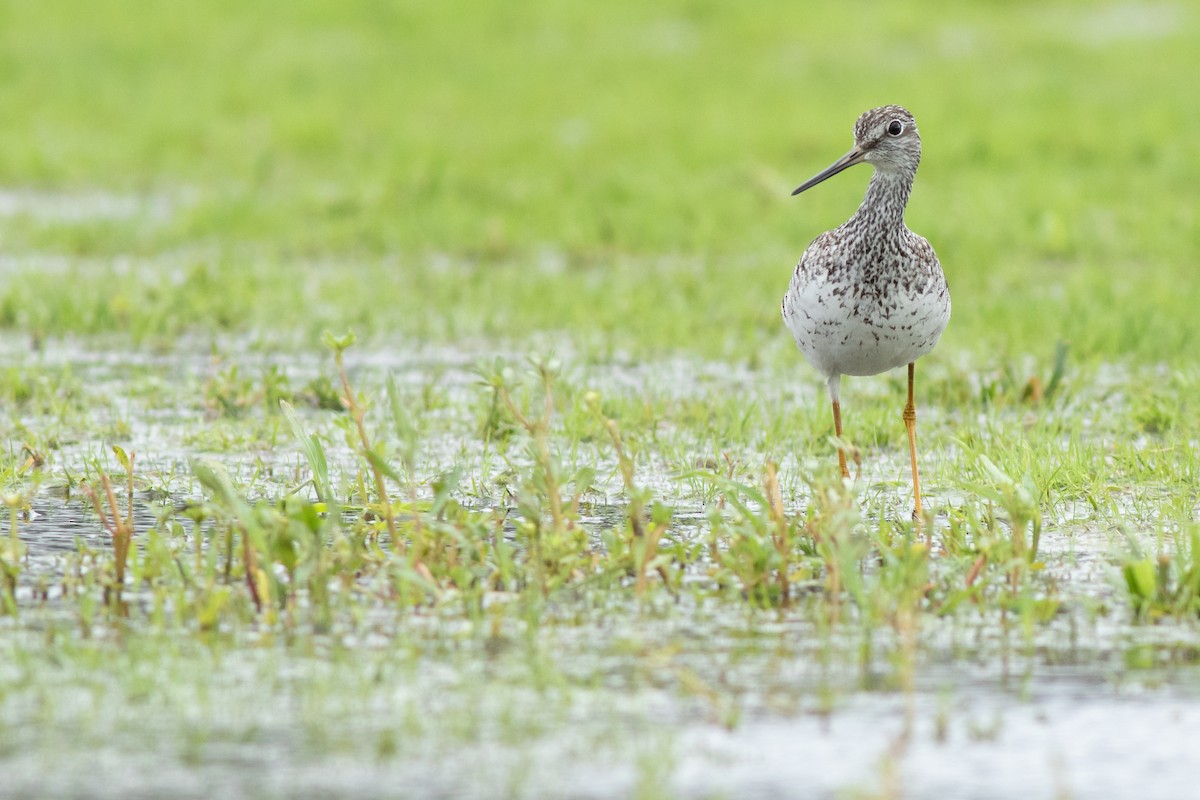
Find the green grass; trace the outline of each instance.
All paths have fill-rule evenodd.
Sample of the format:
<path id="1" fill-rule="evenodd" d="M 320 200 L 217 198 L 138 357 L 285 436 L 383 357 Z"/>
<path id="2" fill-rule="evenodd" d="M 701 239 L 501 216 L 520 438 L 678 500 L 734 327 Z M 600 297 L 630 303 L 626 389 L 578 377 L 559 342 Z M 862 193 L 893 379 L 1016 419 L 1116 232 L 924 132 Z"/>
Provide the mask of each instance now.
<path id="1" fill-rule="evenodd" d="M 361 330 L 454 340 L 466 336 L 516 338 L 547 329 L 639 351 L 682 350 L 745 360 L 781 335 L 775 306 L 793 263 L 812 236 L 844 219 L 860 198 L 867 174 L 856 170 L 803 199 L 788 198 L 789 189 L 848 148 L 850 125 L 861 110 L 886 101 L 909 104 L 919 119 L 927 149 L 908 220 L 937 246 L 955 294 L 955 318 L 943 347 L 979 356 L 1045 352 L 1047 340 L 1070 339 L 1077 358 L 1191 359 L 1196 339 L 1192 188 L 1200 178 L 1186 135 L 1200 125 L 1200 115 L 1178 76 L 1197 71 L 1198 14 L 1185 5 L 1148 8 L 1149 35 L 1121 17 L 1123 7 L 1083 3 L 959 7 L 922 3 L 773 9 L 688 3 L 496 7 L 478 3 L 346 4 L 310 1 L 281 8 L 230 3 L 183 9 L 172 3 L 94 4 L 85 16 L 63 3 L 10 3 L 0 14 L 0 98 L 7 115 L 0 141 L 0 186 L 58 196 L 106 191 L 166 204 L 167 213 L 61 221 L 17 213 L 1 221 L 9 258 L 63 256 L 74 298 L 53 290 L 64 276 L 31 263 L 0 294 L 0 324 L 37 333 L 130 331 L 143 340 L 193 330 L 353 324 Z M 111 262 L 131 258 L 140 268 L 118 273 Z"/>
<path id="2" fill-rule="evenodd" d="M 18 788 L 40 786 L 40 759 L 95 765 L 107 745 L 129 766 L 175 765 L 180 793 L 231 765 L 235 783 L 274 765 L 295 776 L 305 767 L 389 787 L 431 762 L 516 798 L 546 793 L 578 762 L 616 770 L 612 791 L 669 797 L 697 732 L 834 717 L 864 725 L 860 704 L 879 703 L 909 731 L 976 724 L 942 706 L 992 692 L 1008 704 L 1035 704 L 1061 680 L 1091 698 L 1130 681 L 1182 691 L 1194 682 L 1197 601 L 1198 343 L 1194 136 L 1200 117 L 1184 76 L 1200 72 L 1200 12 L 1181 5 L 868 3 L 774 6 L 704 3 L 301 3 L 9 3 L 0 9 L 0 327 L 7 342 L 0 377 L 0 482 L 8 518 L 0 537 L 0 759 L 15 759 Z M 863 476 L 852 488 L 836 480 L 830 416 L 819 385 L 780 322 L 777 304 L 802 248 L 856 207 L 868 174 L 856 169 L 797 199 L 790 189 L 846 151 L 859 112 L 892 101 L 915 112 L 926 148 L 907 222 L 935 244 L 951 283 L 955 314 L 943 342 L 917 369 L 927 528 L 912 526 L 899 374 L 845 382 L 846 437 L 862 454 Z M 359 332 L 342 371 L 321 340 L 324 330 Z M 113 546 L 129 535 L 128 486 L 138 515 L 127 559 Z M 899 793 L 886 765 L 861 783 Z M 899 738 L 880 755 L 902 762 L 909 740 Z"/>

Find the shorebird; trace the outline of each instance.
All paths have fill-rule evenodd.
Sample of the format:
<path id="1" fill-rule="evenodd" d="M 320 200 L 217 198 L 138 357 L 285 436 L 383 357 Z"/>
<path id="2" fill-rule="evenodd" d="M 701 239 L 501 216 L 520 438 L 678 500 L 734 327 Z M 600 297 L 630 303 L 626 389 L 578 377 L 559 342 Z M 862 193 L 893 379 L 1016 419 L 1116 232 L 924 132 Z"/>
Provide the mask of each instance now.
<path id="1" fill-rule="evenodd" d="M 905 227 L 904 214 L 920 159 L 921 143 L 913 115 L 902 106 L 888 105 L 864 112 L 854 124 L 854 148 L 793 191 L 794 196 L 859 163 L 869 163 L 874 169 L 863 202 L 846 223 L 817 237 L 806 249 L 794 271 L 782 304 L 783 318 L 805 358 L 825 376 L 832 407 L 836 436 L 843 436 L 839 396 L 841 375 L 867 376 L 908 365 L 908 394 L 902 416 L 908 433 L 915 504 L 914 519 L 920 520 L 922 509 L 916 438 L 916 415 L 913 395 L 915 360 L 933 350 L 948 322 L 951 308 L 948 288 L 939 262 L 929 241 Z M 845 451 L 839 445 L 838 456 L 842 477 L 849 478 Z"/>

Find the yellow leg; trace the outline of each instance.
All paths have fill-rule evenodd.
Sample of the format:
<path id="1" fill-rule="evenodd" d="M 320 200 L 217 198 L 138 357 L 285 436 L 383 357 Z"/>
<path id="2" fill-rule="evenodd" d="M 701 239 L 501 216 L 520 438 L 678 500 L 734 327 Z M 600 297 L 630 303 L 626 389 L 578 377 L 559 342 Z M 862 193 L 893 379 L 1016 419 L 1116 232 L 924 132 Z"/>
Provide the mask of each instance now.
<path id="1" fill-rule="evenodd" d="M 908 390 L 907 401 L 903 413 L 903 418 L 907 429 L 910 451 L 913 488 L 915 507 L 913 514 L 914 520 L 920 521 L 922 513 L 922 505 L 918 467 L 916 436 L 916 413 L 914 401 L 914 383 L 915 363 L 909 363 L 908 368 Z"/>
<path id="2" fill-rule="evenodd" d="M 840 440 L 842 436 L 842 426 L 840 408 L 840 402 L 835 398 L 832 403 L 836 437 Z M 846 455 L 844 449 L 838 446 L 838 457 L 841 474 L 843 478 L 849 478 Z"/>

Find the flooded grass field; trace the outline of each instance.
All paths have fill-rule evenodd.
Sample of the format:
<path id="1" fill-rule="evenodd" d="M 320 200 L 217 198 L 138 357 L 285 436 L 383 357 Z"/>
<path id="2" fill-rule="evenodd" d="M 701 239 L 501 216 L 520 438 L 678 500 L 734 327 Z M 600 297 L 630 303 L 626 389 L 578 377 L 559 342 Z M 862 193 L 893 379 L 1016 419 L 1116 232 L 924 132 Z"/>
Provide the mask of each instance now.
<path id="1" fill-rule="evenodd" d="M 1200 70 L 1200 13 L 1184 3 L 1069 2 L 944 8 L 927 0 L 876 7 L 821 4 L 772 9 L 674 0 L 662 4 L 298 3 L 94 4 L 52 2 L 0 4 L 0 511 L 0 797 L 835 798 L 1174 798 L 1191 794 L 1200 735 L 1200 379 L 1194 136 L 1200 112 L 1179 77 Z M 938 248 L 955 302 L 945 338 L 916 368 L 925 516 L 913 521 L 901 373 L 845 380 L 841 402 L 856 479 L 841 481 L 821 378 L 798 355 L 779 318 L 779 300 L 802 247 L 855 208 L 867 176 L 853 172 L 798 206 L 787 192 L 849 144 L 848 119 L 890 101 L 914 110 L 926 149 L 907 219 Z"/>
<path id="2" fill-rule="evenodd" d="M 555 356 L 558 365 L 512 357 L 497 372 L 494 352 L 411 345 L 346 351 L 347 375 L 370 408 L 363 417 L 373 447 L 396 471 L 394 536 L 371 495 L 372 465 L 343 412 L 320 407 L 338 378 L 332 353 L 294 353 L 282 369 L 270 351 L 226 341 L 223 358 L 184 347 L 164 357 L 51 344 L 35 355 L 10 354 L 33 387 L 22 424 L 43 434 L 16 458 L 10 486 L 20 550 L 6 538 L 4 567 L 13 582 L 2 627 L 5 795 L 126 796 L 376 796 L 769 797 L 803 786 L 806 796 L 1172 795 L 1187 791 L 1200 697 L 1195 623 L 1163 612 L 1190 607 L 1192 509 L 1165 483 L 1139 497 L 1093 490 L 1083 467 L 1094 462 L 1149 469 L 1163 443 L 1108 439 L 1133 410 L 1111 400 L 1149 377 L 1109 369 L 1070 378 L 1069 398 L 1055 404 L 1001 403 L 987 414 L 926 414 L 924 440 L 966 470 L 927 458 L 932 549 L 912 526 L 900 436 L 863 451 L 864 471 L 852 489 L 835 482 L 831 447 L 799 420 L 820 415 L 818 387 L 796 388 L 793 373 L 678 360 L 632 365 Z M 133 541 L 119 598 L 113 542 L 86 493 L 109 473 L 125 513 L 124 476 L 113 446 L 133 455 Z M 1056 451 L 1054 487 L 1030 498 L 972 461 L 1001 433 L 988 451 L 998 464 Z M 304 446 L 277 401 L 296 403 L 295 424 L 316 436 L 342 513 L 320 510 Z M 540 413 L 546 375 L 555 401 L 543 441 L 495 403 L 501 387 L 527 422 Z M 882 429 L 902 387 L 883 379 L 884 391 L 850 393 L 857 407 L 876 405 Z M 1041 528 L 1036 557 L 1015 550 L 1011 524 L 1023 516 Z M 979 377 L 932 369 L 928 384 L 940 394 Z M 1152 565 L 1148 597 L 1127 582 L 1143 562 Z M 762 438 L 776 414 L 793 433 Z M 409 426 L 393 417 L 389 391 L 399 400 Z M 634 464 L 628 489 L 621 478 L 621 457 Z"/>

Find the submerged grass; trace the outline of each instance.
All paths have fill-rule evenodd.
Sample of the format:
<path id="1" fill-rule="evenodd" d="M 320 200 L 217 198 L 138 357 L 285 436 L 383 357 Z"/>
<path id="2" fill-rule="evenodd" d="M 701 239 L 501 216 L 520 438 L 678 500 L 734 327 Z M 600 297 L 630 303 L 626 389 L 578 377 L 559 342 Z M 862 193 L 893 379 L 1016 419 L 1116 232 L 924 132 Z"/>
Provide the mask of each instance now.
<path id="1" fill-rule="evenodd" d="M 994 663 L 1036 675 L 1064 662 L 1113 671 L 1106 654 L 1134 643 L 1124 671 L 1160 669 L 1192 628 L 1190 548 L 1171 549 L 1196 501 L 1184 478 L 1163 474 L 1132 487 L 1089 482 L 1088 472 L 1118 450 L 1104 433 L 1079 435 L 1092 423 L 1119 432 L 1140 410 L 1132 400 L 1100 408 L 1094 384 L 1068 377 L 1054 399 L 993 392 L 925 420 L 930 510 L 922 530 L 911 524 L 901 435 L 862 444 L 865 475 L 853 487 L 838 479 L 827 425 L 790 426 L 781 441 L 763 439 L 776 391 L 790 394 L 788 373 L 756 372 L 758 409 L 733 401 L 740 377 L 620 385 L 607 365 L 568 367 L 569 359 L 490 360 L 430 374 L 422 354 L 376 366 L 344 338 L 328 337 L 336 356 L 317 369 L 343 380 L 341 411 L 305 404 L 210 405 L 198 399 L 209 378 L 203 370 L 178 378 L 173 399 L 142 391 L 126 377 L 86 381 L 79 412 L 36 425 L 53 444 L 9 480 L 17 544 L 6 549 L 8 632 L 0 636 L 16 662 L 31 665 L 8 683 L 9 713 L 29 720 L 17 704 L 38 688 L 75 684 L 74 666 L 109 650 L 189 652 L 197 644 L 222 662 L 280 648 L 305 676 L 336 651 L 379 650 L 420 665 L 399 683 L 420 694 L 476 659 L 498 671 L 485 679 L 486 709 L 464 710 L 474 695 L 457 682 L 442 688 L 453 711 L 425 701 L 409 708 L 411 731 L 371 716 L 356 737 L 320 717 L 353 697 L 324 700 L 303 725 L 317 751 L 408 766 L 413 747 L 453 748 L 463 739 L 505 748 L 574 727 L 584 734 L 648 724 L 634 709 L 604 723 L 574 721 L 570 705 L 670 692 L 669 730 L 685 732 L 696 718 L 739 731 L 749 718 L 846 713 L 860 692 L 905 695 L 903 735 L 887 746 L 898 759 L 924 722 L 923 703 L 939 664 Z M 254 465 L 234 449 L 217 450 L 183 468 L 113 449 L 108 459 L 64 442 L 98 395 L 116 388 L 135 398 L 128 447 L 143 453 L 156 434 L 139 433 L 148 412 L 191 398 L 228 437 L 254 443 Z M 133 480 L 61 555 L 48 559 L 30 511 L 59 476 L 80 475 L 97 486 L 123 467 Z M 206 765 L 225 734 L 210 720 L 179 748 L 184 764 Z M 1128 557 L 1116 525 L 1148 549 L 1158 533 L 1163 554 L 1180 565 L 1145 582 L 1142 549 Z M 291 385 L 290 370 L 250 351 L 235 360 L 239 375 L 271 374 Z M 882 397 L 858 396 L 869 431 L 875 406 L 899 408 L 903 387 L 884 384 Z M 328 663 L 349 691 L 375 696 L 345 655 Z M 245 746 L 260 753 L 259 736 L 286 736 L 290 753 L 307 746 L 263 717 Z M 102 536 L 107 518 L 113 527 L 138 524 L 124 556 Z M 1164 640 L 1139 634 L 1136 622 L 1155 618 L 1178 633 Z M 29 682 L 42 659 L 63 659 L 67 672 Z M 283 700 L 318 677 L 261 689 Z M 201 676 L 184 673 L 179 692 L 190 693 Z M 64 504 L 87 511 L 66 482 Z M 79 725 L 78 711 L 59 704 L 63 718 Z M 1101 575 L 1077 576 L 1099 558 Z M 808 403 L 792 414 L 824 416 Z M 219 707 L 202 698 L 205 719 Z M 152 662 L 178 671 L 164 654 Z"/>

